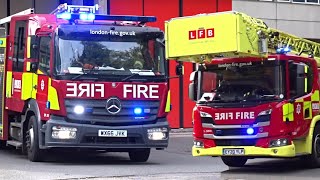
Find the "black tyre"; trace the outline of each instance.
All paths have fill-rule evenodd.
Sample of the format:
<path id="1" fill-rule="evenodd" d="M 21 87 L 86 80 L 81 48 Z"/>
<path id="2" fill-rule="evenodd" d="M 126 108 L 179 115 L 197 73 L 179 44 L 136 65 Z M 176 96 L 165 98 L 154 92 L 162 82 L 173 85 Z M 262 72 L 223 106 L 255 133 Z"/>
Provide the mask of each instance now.
<path id="1" fill-rule="evenodd" d="M 6 143 L 6 141 L 0 140 L 0 149 L 6 149 L 7 148 Z"/>
<path id="2" fill-rule="evenodd" d="M 31 116 L 29 120 L 28 126 L 26 134 L 26 141 L 27 155 L 29 160 L 33 162 L 38 162 L 43 161 L 44 153 L 44 151 L 39 148 L 39 136 L 38 131 L 36 118 L 35 116 Z"/>
<path id="3" fill-rule="evenodd" d="M 146 149 L 139 149 L 132 151 L 129 152 L 129 156 L 131 161 L 136 162 L 145 162 L 149 159 L 150 153 L 150 148 Z"/>
<path id="4" fill-rule="evenodd" d="M 301 158 L 308 167 L 312 168 L 316 168 L 320 167 L 320 125 L 317 125 L 314 130 L 313 134 L 312 145 L 312 154 L 310 155 L 301 157 Z"/>
<path id="5" fill-rule="evenodd" d="M 246 163 L 248 159 L 244 157 L 226 157 L 225 156 L 221 157 L 221 158 L 224 164 L 230 167 L 243 167 Z"/>

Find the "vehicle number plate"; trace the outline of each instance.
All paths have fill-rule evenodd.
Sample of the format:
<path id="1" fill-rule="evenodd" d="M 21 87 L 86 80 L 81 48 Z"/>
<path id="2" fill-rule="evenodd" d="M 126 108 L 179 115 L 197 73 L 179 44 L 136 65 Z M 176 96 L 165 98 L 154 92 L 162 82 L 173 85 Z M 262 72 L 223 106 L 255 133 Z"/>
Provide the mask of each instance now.
<path id="1" fill-rule="evenodd" d="M 127 130 L 99 130 L 98 135 L 100 137 L 127 137 Z"/>
<path id="2" fill-rule="evenodd" d="M 245 153 L 244 149 L 223 149 L 223 155 L 245 155 Z"/>

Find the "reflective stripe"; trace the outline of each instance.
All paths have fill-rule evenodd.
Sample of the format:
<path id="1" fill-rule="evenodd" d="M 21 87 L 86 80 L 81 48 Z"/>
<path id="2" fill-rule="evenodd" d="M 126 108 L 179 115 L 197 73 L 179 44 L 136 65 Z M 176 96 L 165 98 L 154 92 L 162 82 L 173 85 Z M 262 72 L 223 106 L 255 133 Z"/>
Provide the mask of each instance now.
<path id="1" fill-rule="evenodd" d="M 168 92 L 166 104 L 165 112 L 170 112 L 171 108 L 170 105 L 171 107 L 170 96 L 171 93 L 170 92 L 170 89 Z"/>
<path id="2" fill-rule="evenodd" d="M 31 38 L 30 35 L 27 39 L 27 58 L 30 58 L 30 56 L 31 52 L 30 54 L 31 48 Z"/>
<path id="3" fill-rule="evenodd" d="M 50 109 L 53 110 L 60 110 L 59 103 L 58 95 L 57 94 L 57 90 L 53 87 L 51 85 L 52 80 L 53 79 L 49 78 L 48 95 L 48 100 L 50 103 Z"/>
<path id="4" fill-rule="evenodd" d="M 311 97 L 311 101 L 319 101 L 319 90 L 315 90 Z"/>
<path id="5" fill-rule="evenodd" d="M 22 81 L 21 96 L 21 100 L 26 100 L 32 97 L 33 83 L 33 75 L 35 74 L 26 72 L 22 74 Z"/>
<path id="6" fill-rule="evenodd" d="M 294 105 L 290 103 L 286 103 L 288 104 L 284 104 L 283 107 L 283 121 L 288 121 L 286 120 L 290 121 L 294 121 Z"/>
<path id="7" fill-rule="evenodd" d="M 12 73 L 11 71 L 7 71 L 6 82 L 6 97 L 9 98 L 12 96 Z"/>
<path id="8" fill-rule="evenodd" d="M 37 74 L 42 75 L 44 73 L 38 69 L 37 72 Z"/>
<path id="9" fill-rule="evenodd" d="M 305 92 L 309 91 L 307 89 L 308 85 L 308 81 L 307 77 L 304 78 L 305 82 Z M 304 69 L 304 71 L 307 75 L 308 71 L 308 66 L 305 66 Z"/>
<path id="10" fill-rule="evenodd" d="M 32 63 L 28 62 L 27 61 L 26 67 L 26 71 L 30 71 L 30 64 Z"/>
<path id="11" fill-rule="evenodd" d="M 5 48 L 6 46 L 6 38 L 0 38 L 0 46 L 1 48 Z"/>

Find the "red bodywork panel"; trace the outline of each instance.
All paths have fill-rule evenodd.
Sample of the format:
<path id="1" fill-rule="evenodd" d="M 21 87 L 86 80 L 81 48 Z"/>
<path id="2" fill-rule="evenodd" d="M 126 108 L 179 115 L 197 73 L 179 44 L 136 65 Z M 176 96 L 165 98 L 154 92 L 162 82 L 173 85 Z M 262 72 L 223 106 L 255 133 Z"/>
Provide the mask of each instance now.
<path id="1" fill-rule="evenodd" d="M 112 82 L 88 82 L 52 80 L 52 86 L 56 88 L 59 96 L 59 105 L 62 109 L 59 111 L 51 112 L 58 115 L 66 116 L 66 112 L 64 102 L 65 99 L 107 99 L 111 97 L 116 97 L 122 100 L 139 100 L 143 101 L 152 100 L 160 100 L 161 107 L 158 116 L 163 117 L 167 114 L 164 111 L 167 95 L 167 84 L 163 83 L 146 83 Z M 83 90 L 78 90 L 81 88 Z"/>

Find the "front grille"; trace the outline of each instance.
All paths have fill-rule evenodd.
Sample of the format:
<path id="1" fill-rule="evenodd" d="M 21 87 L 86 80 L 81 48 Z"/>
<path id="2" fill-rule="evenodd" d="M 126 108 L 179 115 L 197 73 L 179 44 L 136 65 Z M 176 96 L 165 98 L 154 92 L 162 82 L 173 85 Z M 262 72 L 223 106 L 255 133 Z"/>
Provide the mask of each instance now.
<path id="1" fill-rule="evenodd" d="M 242 139 L 240 140 L 215 140 L 216 145 L 219 146 L 255 146 L 256 144 L 256 139 L 246 139 L 242 140 Z"/>
<path id="2" fill-rule="evenodd" d="M 214 134 L 214 135 L 219 136 L 235 136 L 244 135 L 248 135 L 246 130 L 248 129 L 245 128 L 238 128 L 234 129 L 215 129 L 213 130 Z M 257 131 L 255 127 L 254 129 L 254 133 L 251 135 L 255 135 Z"/>
<path id="3" fill-rule="evenodd" d="M 107 111 L 106 108 L 107 99 L 103 100 L 93 100 L 71 99 L 65 100 L 68 122 L 87 124 L 102 125 L 114 126 L 127 125 L 148 124 L 156 122 L 157 114 L 159 109 L 160 103 L 159 101 L 121 101 L 121 108 L 120 112 L 116 114 L 112 114 Z M 74 113 L 73 110 L 76 105 L 82 105 L 85 109 L 85 113 L 80 115 Z M 139 107 L 143 109 L 149 109 L 151 110 L 138 116 L 134 115 L 134 108 Z"/>
<path id="4" fill-rule="evenodd" d="M 201 117 L 201 121 L 202 123 L 206 123 L 215 124 L 212 118 L 210 117 Z"/>

